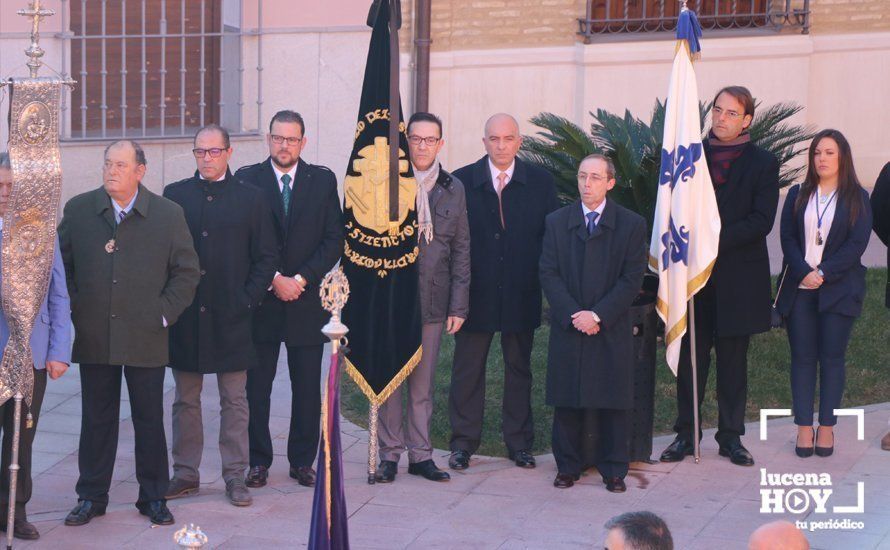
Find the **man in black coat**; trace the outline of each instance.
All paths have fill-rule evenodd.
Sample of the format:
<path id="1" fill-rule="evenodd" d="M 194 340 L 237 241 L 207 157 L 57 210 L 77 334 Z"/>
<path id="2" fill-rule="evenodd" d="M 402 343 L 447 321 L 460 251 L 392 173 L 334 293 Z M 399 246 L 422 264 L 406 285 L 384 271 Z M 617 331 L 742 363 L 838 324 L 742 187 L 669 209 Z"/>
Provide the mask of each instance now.
<path id="1" fill-rule="evenodd" d="M 520 467 L 535 468 L 535 459 L 530 453 L 534 434 L 531 406 L 532 376 L 530 362 L 535 328 L 540 327 L 542 300 L 538 271 L 545 217 L 558 207 L 553 177 L 546 171 L 516 158 L 521 142 L 518 123 L 510 114 L 496 114 L 486 122 L 483 143 L 488 154 L 475 163 L 456 170 L 453 175 L 465 184 L 471 246 L 471 273 L 469 318 L 455 337 L 455 350 L 449 401 L 449 416 L 452 429 L 450 467 L 459 470 L 469 467 L 469 458 L 477 450 L 481 439 L 485 396 L 485 368 L 490 345 L 495 333 L 500 332 L 505 366 L 502 414 L 502 433 L 511 459 Z"/>
<path id="2" fill-rule="evenodd" d="M 321 398 L 320 393 L 321 363 L 325 338 L 321 331 L 329 316 L 322 308 L 319 292 L 320 281 L 340 258 L 343 248 L 344 229 L 336 179 L 333 173 L 323 166 L 311 165 L 299 158 L 306 141 L 304 120 L 297 112 L 282 110 L 273 116 L 267 138 L 270 156 L 266 161 L 239 169 L 234 176 L 259 188 L 269 202 L 278 249 L 277 269 L 266 296 L 254 316 L 254 338 L 259 364 L 248 373 L 247 390 L 250 413 L 249 431 L 250 469 L 246 480 L 249 488 L 265 486 L 273 456 L 273 450 L 269 424 L 271 392 L 282 341 L 286 346 L 292 393 L 291 414 L 287 449 L 290 476 L 305 486 L 314 486 L 315 472 L 311 467 L 318 449 Z"/>
<path id="3" fill-rule="evenodd" d="M 248 408 L 246 391 L 247 371 L 257 363 L 252 337 L 252 317 L 274 275 L 278 263 L 276 244 L 267 203 L 260 190 L 235 180 L 227 166 L 232 152 L 228 131 L 214 123 L 198 130 L 192 145 L 198 168 L 194 176 L 166 186 L 164 196 L 182 207 L 200 261 L 201 277 L 194 300 L 170 331 L 171 366 L 176 386 L 172 412 L 173 474 L 167 493 L 168 499 L 196 494 L 199 489 L 199 469 L 203 447 L 203 427 L 201 411 L 201 393 L 205 374 L 216 373 L 220 399 L 219 445 L 227 497 L 234 506 L 246 506 L 253 502 L 243 480 L 248 466 Z"/>
<path id="4" fill-rule="evenodd" d="M 883 168 L 875 184 L 871 197 L 871 203 L 873 215 L 873 227 L 874 231 L 883 243 L 888 246 L 887 255 L 887 263 L 890 268 L 890 163 L 887 163 Z M 886 307 L 890 308 L 890 272 L 888 272 L 885 300 Z M 890 432 L 882 438 L 882 449 L 890 451 Z"/>
<path id="5" fill-rule="evenodd" d="M 715 191 L 721 223 L 718 254 L 710 279 L 695 297 L 695 320 L 699 407 L 703 399 L 709 370 L 711 349 L 716 353 L 718 417 L 718 430 L 715 437 L 719 445 L 719 453 L 738 465 L 751 466 L 755 460 L 741 442 L 744 427 L 747 392 L 747 353 L 751 335 L 769 330 L 771 293 L 769 259 L 766 240 L 775 220 L 779 191 L 778 184 L 779 164 L 774 155 L 752 143 L 748 130 L 754 115 L 754 99 L 745 87 L 731 86 L 719 91 L 715 98 L 712 113 L 712 129 L 704 144 L 705 155 Z M 677 381 L 677 401 L 676 440 L 660 455 L 663 462 L 676 462 L 693 453 L 693 396 L 688 333 L 682 340 Z"/>
<path id="6" fill-rule="evenodd" d="M 606 198 L 606 193 L 615 186 L 614 165 L 603 155 L 591 155 L 581 161 L 578 171 L 579 200 L 547 216 L 543 250 L 540 262 L 540 280 L 550 308 L 550 334 L 546 394 L 547 405 L 555 406 L 552 435 L 552 446 L 558 469 L 554 484 L 558 488 L 569 488 L 579 479 L 583 467 L 582 446 L 585 431 L 583 421 L 587 409 L 597 409 L 600 454 L 595 463 L 609 492 L 624 492 L 629 460 L 628 435 L 633 398 L 634 353 L 630 308 L 640 289 L 647 262 L 646 223 L 642 217 Z"/>

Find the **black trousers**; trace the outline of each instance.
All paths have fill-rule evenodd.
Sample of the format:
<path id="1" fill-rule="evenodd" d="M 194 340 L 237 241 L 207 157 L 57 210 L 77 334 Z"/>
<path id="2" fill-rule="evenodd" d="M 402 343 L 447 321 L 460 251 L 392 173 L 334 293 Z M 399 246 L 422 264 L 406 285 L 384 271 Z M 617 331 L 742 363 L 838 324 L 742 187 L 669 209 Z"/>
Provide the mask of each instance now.
<path id="1" fill-rule="evenodd" d="M 558 472 L 571 475 L 579 475 L 584 468 L 582 453 L 583 440 L 588 430 L 595 430 L 598 434 L 598 454 L 595 464 L 604 481 L 616 477 L 623 478 L 627 475 L 629 462 L 628 437 L 630 426 L 630 410 L 597 409 L 597 426 L 585 426 L 584 419 L 589 409 L 577 408 L 555 407 L 553 420 L 552 439 L 552 447 L 557 466 Z"/>
<path id="2" fill-rule="evenodd" d="M 841 406 L 845 383 L 845 356 L 855 318 L 828 312 L 818 312 L 819 291 L 799 289 L 787 322 L 787 331 L 791 352 L 791 381 L 794 421 L 797 426 L 813 426 L 814 402 L 818 371 L 819 393 L 819 424 L 823 426 L 834 426 L 838 422 L 834 410 Z"/>
<path id="3" fill-rule="evenodd" d="M 32 399 L 30 408 L 22 401 L 20 425 L 20 436 L 18 461 L 19 469 L 17 479 L 16 506 L 16 518 L 26 519 L 26 506 L 32 495 L 32 449 L 38 421 L 47 383 L 47 373 L 45 369 L 34 369 L 34 383 Z M 9 485 L 9 468 L 11 460 L 14 426 L 14 416 L 15 406 L 14 401 L 11 397 L 0 409 L 0 423 L 2 423 L 2 459 L 0 465 L 0 510 L 3 515 L 0 522 L 5 523 L 8 505 Z M 27 412 L 32 414 L 33 428 L 26 428 Z"/>
<path id="4" fill-rule="evenodd" d="M 163 386 L 166 367 L 137 367 L 114 365 L 94 365 L 81 364 L 80 368 L 82 393 L 82 416 L 78 458 L 80 475 L 75 488 L 80 500 L 90 500 L 103 505 L 107 505 L 118 443 L 121 383 L 122 376 L 126 378 L 135 435 L 135 464 L 139 491 L 137 506 L 153 501 L 164 501 L 169 482 L 169 471 L 166 440 L 163 421 Z"/>
<path id="5" fill-rule="evenodd" d="M 698 392 L 698 404 L 700 408 L 704 397 L 710 368 L 712 347 L 716 356 L 716 387 L 718 410 L 718 430 L 715 437 L 719 445 L 727 445 L 745 434 L 745 413 L 747 394 L 747 355 L 750 339 L 749 335 L 726 337 L 717 337 L 716 330 L 715 301 L 703 291 L 701 297 L 695 296 L 695 322 Z M 678 415 L 674 428 L 679 437 L 691 442 L 693 429 L 693 391 L 689 336 L 688 332 L 682 339 L 676 383 Z M 698 437 L 703 437 L 700 429 Z"/>
<path id="6" fill-rule="evenodd" d="M 319 441 L 321 401 L 320 385 L 323 344 L 307 346 L 286 346 L 288 364 L 292 393 L 290 423 L 287 450 L 288 460 L 291 467 L 311 466 L 317 454 Z M 273 342 L 259 342 L 255 344 L 258 356 L 258 366 L 247 371 L 247 395 L 250 415 L 249 428 L 250 466 L 271 466 L 273 459 L 273 448 L 269 425 L 272 387 L 276 373 L 281 344 Z"/>
<path id="7" fill-rule="evenodd" d="M 463 450 L 473 454 L 478 448 L 481 441 L 485 400 L 485 373 L 488 354 L 494 333 L 462 330 L 455 335 L 455 349 L 449 400 L 449 416 L 452 432 L 449 446 L 452 451 Z M 505 444 L 511 456 L 518 451 L 532 449 L 534 442 L 534 430 L 531 406 L 532 373 L 530 363 L 534 334 L 534 330 L 501 334 L 501 344 L 504 360 L 504 393 L 502 403 L 502 431 Z"/>

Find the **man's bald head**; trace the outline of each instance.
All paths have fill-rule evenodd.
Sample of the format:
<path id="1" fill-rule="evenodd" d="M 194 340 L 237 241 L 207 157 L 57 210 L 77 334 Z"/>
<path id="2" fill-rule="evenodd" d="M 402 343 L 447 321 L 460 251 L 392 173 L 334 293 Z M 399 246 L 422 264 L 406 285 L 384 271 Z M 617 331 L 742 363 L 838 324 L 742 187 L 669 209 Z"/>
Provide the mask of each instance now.
<path id="1" fill-rule="evenodd" d="M 488 137 L 492 134 L 492 130 L 495 130 L 499 132 L 508 132 L 512 131 L 516 136 L 519 136 L 519 125 L 517 120 L 512 115 L 505 113 L 497 113 L 488 118 L 484 126 L 484 137 Z"/>
<path id="2" fill-rule="evenodd" d="M 485 123 L 483 143 L 490 160 L 499 170 L 506 171 L 512 165 L 521 145 L 521 137 L 517 120 L 511 115 L 504 113 L 499 113 L 490 117 Z"/>
<path id="3" fill-rule="evenodd" d="M 750 537 L 748 543 L 748 550 L 809 550 L 810 546 L 804 534 L 793 524 L 788 521 L 781 520 L 768 523 L 763 525 L 753 532 Z"/>

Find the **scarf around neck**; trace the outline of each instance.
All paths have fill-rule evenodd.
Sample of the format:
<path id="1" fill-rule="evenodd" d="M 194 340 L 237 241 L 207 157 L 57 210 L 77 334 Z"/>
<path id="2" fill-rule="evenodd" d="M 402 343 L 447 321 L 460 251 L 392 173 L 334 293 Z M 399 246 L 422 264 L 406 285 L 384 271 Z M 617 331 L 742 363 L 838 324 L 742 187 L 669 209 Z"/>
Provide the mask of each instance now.
<path id="1" fill-rule="evenodd" d="M 437 157 L 430 168 L 426 171 L 414 170 L 417 183 L 416 205 L 418 220 L 418 227 L 419 235 L 424 238 L 429 245 L 433 238 L 433 228 L 431 212 L 429 202 L 429 195 L 432 191 L 438 179 L 440 171 L 440 165 Z"/>

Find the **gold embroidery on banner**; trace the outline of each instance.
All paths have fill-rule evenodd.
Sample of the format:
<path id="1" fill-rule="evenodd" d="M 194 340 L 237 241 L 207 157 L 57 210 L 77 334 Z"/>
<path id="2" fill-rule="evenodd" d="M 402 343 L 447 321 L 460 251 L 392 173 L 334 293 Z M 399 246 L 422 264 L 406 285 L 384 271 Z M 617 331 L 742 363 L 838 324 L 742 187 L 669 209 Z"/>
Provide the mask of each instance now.
<path id="1" fill-rule="evenodd" d="M 345 189 L 346 207 L 352 209 L 354 217 L 360 225 L 381 234 L 388 233 L 390 228 L 389 213 L 389 145 L 386 137 L 376 137 L 373 144 L 364 147 L 358 151 L 359 158 L 353 160 L 353 168 L 360 176 L 346 176 L 344 185 Z M 408 172 L 408 160 L 399 160 L 399 217 L 398 222 L 400 226 L 407 217 L 408 211 L 414 209 L 416 189 L 413 178 L 400 176 Z M 399 158 L 405 157 L 405 153 L 399 149 Z"/>

